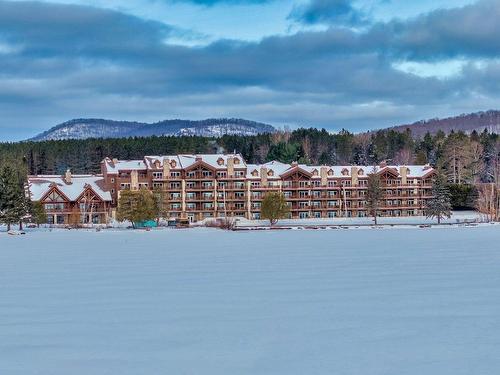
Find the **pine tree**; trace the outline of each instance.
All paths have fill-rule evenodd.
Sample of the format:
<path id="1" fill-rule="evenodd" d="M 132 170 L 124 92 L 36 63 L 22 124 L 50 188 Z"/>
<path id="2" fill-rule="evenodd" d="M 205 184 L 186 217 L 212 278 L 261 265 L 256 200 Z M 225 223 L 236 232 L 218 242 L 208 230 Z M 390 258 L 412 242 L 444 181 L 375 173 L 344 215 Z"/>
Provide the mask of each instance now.
<path id="1" fill-rule="evenodd" d="M 135 223 L 155 219 L 158 211 L 153 195 L 150 191 L 143 189 L 138 191 L 122 190 L 118 203 L 117 218 L 120 221 L 131 221 L 133 226 L 135 227 Z"/>
<path id="2" fill-rule="evenodd" d="M 47 214 L 45 210 L 44 205 L 40 202 L 36 201 L 32 203 L 30 207 L 30 211 L 33 224 L 34 222 L 39 228 L 40 224 L 44 224 L 47 223 Z"/>
<path id="3" fill-rule="evenodd" d="M 380 206 L 380 202 L 383 197 L 383 191 L 381 185 L 381 181 L 380 176 L 375 169 L 368 176 L 368 180 L 366 200 L 367 208 L 369 214 L 374 217 L 375 226 L 377 222 L 378 211 Z"/>
<path id="4" fill-rule="evenodd" d="M 287 217 L 290 211 L 289 206 L 288 206 L 284 195 L 280 192 L 269 192 L 264 198 L 262 202 L 261 211 L 261 218 L 269 220 L 271 225 L 273 225 L 277 223 L 279 219 L 283 219 Z"/>
<path id="5" fill-rule="evenodd" d="M 443 217 L 451 218 L 451 197 L 449 189 L 447 185 L 447 179 L 445 174 L 439 171 L 433 181 L 432 190 L 433 198 L 428 200 L 426 208 L 426 214 L 427 218 L 438 218 L 438 224 L 440 224 Z"/>
<path id="6" fill-rule="evenodd" d="M 0 221 L 6 224 L 9 231 L 12 224 L 15 223 L 20 223 L 23 217 L 27 214 L 26 199 L 22 185 L 16 172 L 11 166 L 7 165 L 0 171 Z"/>

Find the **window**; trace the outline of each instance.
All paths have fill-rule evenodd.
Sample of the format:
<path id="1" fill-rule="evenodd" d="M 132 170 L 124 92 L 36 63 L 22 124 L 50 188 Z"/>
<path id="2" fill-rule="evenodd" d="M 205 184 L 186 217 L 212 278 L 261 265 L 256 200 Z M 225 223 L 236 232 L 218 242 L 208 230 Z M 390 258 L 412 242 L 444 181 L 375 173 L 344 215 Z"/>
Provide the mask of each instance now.
<path id="1" fill-rule="evenodd" d="M 115 178 L 111 178 L 111 183 L 115 183 Z"/>
<path id="2" fill-rule="evenodd" d="M 337 213 L 334 211 L 329 211 L 327 215 L 329 219 L 330 218 L 333 218 L 337 216 Z"/>
<path id="3" fill-rule="evenodd" d="M 173 183 L 170 183 L 170 189 L 180 189 L 181 187 L 181 183 L 177 182 Z"/>
<path id="4" fill-rule="evenodd" d="M 235 171 L 235 176 L 238 177 L 243 177 L 245 176 L 245 172 L 243 171 Z"/>
<path id="5" fill-rule="evenodd" d="M 208 177 L 212 177 L 212 172 L 210 171 L 203 171 L 202 174 L 202 176 L 207 178 Z"/>
<path id="6" fill-rule="evenodd" d="M 154 179 L 161 179 L 163 177 L 163 173 L 161 172 L 153 172 L 153 174 L 152 174 Z"/>
<path id="7" fill-rule="evenodd" d="M 244 188 L 244 182 L 235 182 L 234 184 L 235 188 L 242 189 Z"/>
<path id="8" fill-rule="evenodd" d="M 161 188 L 159 189 L 163 188 L 163 183 L 153 183 L 153 188 L 157 188 L 155 189 Z"/>
<path id="9" fill-rule="evenodd" d="M 63 204 L 65 203 L 47 203 L 43 205 L 47 211 L 58 210 L 64 210 L 65 205 Z"/>
<path id="10" fill-rule="evenodd" d="M 301 181 L 300 180 L 299 185 L 301 188 L 309 186 L 309 182 L 307 181 Z"/>
<path id="11" fill-rule="evenodd" d="M 217 172 L 217 177 L 220 178 L 226 178 L 227 176 L 227 172 L 223 171 L 224 172 Z"/>
<path id="12" fill-rule="evenodd" d="M 121 183 L 120 185 L 120 189 L 123 190 L 130 190 L 131 186 L 131 184 L 129 183 Z"/>
<path id="13" fill-rule="evenodd" d="M 181 173 L 179 172 L 170 172 L 170 177 L 177 178 L 181 176 Z"/>
<path id="14" fill-rule="evenodd" d="M 309 217 L 309 213 L 307 212 L 300 212 L 299 214 L 299 218 L 302 219 L 307 219 Z"/>

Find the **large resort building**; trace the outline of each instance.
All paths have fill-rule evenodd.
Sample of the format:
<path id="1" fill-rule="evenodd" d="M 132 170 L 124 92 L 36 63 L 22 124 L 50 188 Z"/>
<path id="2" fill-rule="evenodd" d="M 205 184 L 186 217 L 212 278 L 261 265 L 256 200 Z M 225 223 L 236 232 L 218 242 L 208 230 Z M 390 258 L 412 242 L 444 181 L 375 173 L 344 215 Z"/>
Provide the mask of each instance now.
<path id="1" fill-rule="evenodd" d="M 106 223 L 110 217 L 114 217 L 121 191 L 144 189 L 162 191 L 164 211 L 168 212 L 168 218 L 183 218 L 192 221 L 225 216 L 259 219 L 262 200 L 268 191 L 282 191 L 289 205 L 291 218 L 314 218 L 363 217 L 368 215 L 365 198 L 367 193 L 368 174 L 379 173 L 384 196 L 378 213 L 382 216 L 409 216 L 422 215 L 426 202 L 431 197 L 432 179 L 436 173 L 432 167 L 415 165 L 393 166 L 383 164 L 376 166 L 311 166 L 294 163 L 286 164 L 275 161 L 264 164 L 247 164 L 240 154 L 206 154 L 199 155 L 146 156 L 143 160 L 128 161 L 106 158 L 101 163 L 101 175 L 91 176 L 72 175 L 68 172 L 63 176 L 30 176 L 28 187 L 32 199 L 42 201 L 53 223 L 67 224 L 75 217 L 80 217 L 82 223 Z"/>

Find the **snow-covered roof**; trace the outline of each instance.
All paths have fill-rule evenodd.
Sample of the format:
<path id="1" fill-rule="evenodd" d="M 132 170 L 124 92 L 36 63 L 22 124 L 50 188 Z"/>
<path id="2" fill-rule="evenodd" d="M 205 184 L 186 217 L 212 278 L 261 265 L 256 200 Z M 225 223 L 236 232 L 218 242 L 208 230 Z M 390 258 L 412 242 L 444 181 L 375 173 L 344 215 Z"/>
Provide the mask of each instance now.
<path id="1" fill-rule="evenodd" d="M 103 161 L 108 174 L 115 174 L 122 170 L 139 170 L 156 169 L 155 162 L 159 162 L 158 168 L 163 168 L 164 160 L 175 161 L 176 168 L 185 169 L 190 167 L 200 160 L 209 165 L 215 169 L 226 169 L 229 157 L 235 159 L 234 168 L 247 168 L 247 178 L 252 179 L 260 178 L 261 168 L 266 168 L 268 172 L 268 178 L 278 178 L 282 175 L 290 171 L 294 168 L 299 168 L 309 173 L 314 174 L 312 178 L 320 178 L 320 174 L 321 168 L 327 168 L 327 171 L 331 171 L 335 177 L 351 177 L 352 169 L 357 168 L 358 177 L 365 177 L 374 171 L 379 172 L 385 169 L 393 171 L 399 175 L 401 168 L 405 167 L 408 169 L 407 178 L 414 178 L 422 177 L 432 171 L 432 167 L 425 165 L 415 165 L 401 166 L 397 165 L 381 166 L 358 165 L 356 166 L 349 165 L 339 166 L 319 166 L 300 164 L 295 163 L 291 164 L 282 163 L 278 161 L 273 161 L 263 164 L 247 164 L 240 154 L 179 154 L 181 155 L 159 156 L 145 156 L 143 160 L 112 160 L 107 158 Z"/>
<path id="2" fill-rule="evenodd" d="M 272 177 L 277 178 L 295 168 L 298 168 L 312 174 L 316 171 L 318 173 L 311 178 L 320 178 L 320 174 L 321 168 L 325 168 L 329 171 L 333 172 L 333 177 L 352 177 L 352 169 L 356 168 L 359 177 L 366 177 L 374 171 L 378 173 L 384 170 L 391 170 L 400 175 L 401 168 L 406 167 L 407 169 L 407 178 L 415 178 L 422 177 L 428 174 L 433 168 L 427 165 L 389 166 L 382 167 L 378 166 L 357 165 L 355 166 L 350 165 L 340 166 L 319 166 L 300 164 L 286 164 L 274 161 L 264 164 L 248 164 L 247 178 L 252 179 L 260 178 L 261 168 L 263 167 L 267 168 L 268 173 L 271 169 L 274 172 Z"/>
<path id="3" fill-rule="evenodd" d="M 103 162 L 105 167 L 108 174 L 118 174 L 119 171 L 132 170 L 147 170 L 146 163 L 142 160 L 114 160 L 107 158 L 103 160 Z"/>
<path id="4" fill-rule="evenodd" d="M 194 164 L 200 159 L 205 163 L 216 169 L 227 169 L 228 159 L 233 158 L 234 162 L 234 168 L 246 168 L 246 164 L 243 158 L 240 154 L 209 154 L 187 155 L 178 155 L 181 166 L 185 169 L 189 167 Z"/>
<path id="5" fill-rule="evenodd" d="M 268 179 L 279 179 L 282 174 L 286 173 L 292 166 L 289 164 L 282 163 L 278 161 L 273 161 L 263 164 L 247 164 L 247 178 L 251 179 L 252 178 L 261 178 L 261 168 L 266 168 L 268 175 Z M 254 172 L 257 171 L 257 173 Z"/>
<path id="6" fill-rule="evenodd" d="M 145 156 L 143 160 L 114 160 L 107 158 L 103 160 L 104 165 L 108 174 L 116 174 L 121 170 L 139 170 L 156 169 L 155 162 L 159 161 L 159 167 L 163 168 L 164 160 L 175 161 L 176 168 L 184 169 L 188 168 L 200 160 L 209 165 L 215 169 L 227 169 L 228 159 L 232 158 L 235 161 L 234 166 L 235 169 L 242 168 L 246 168 L 246 162 L 240 154 L 179 154 L 181 155 L 160 156 L 156 155 Z"/>
<path id="7" fill-rule="evenodd" d="M 54 186 L 71 201 L 75 201 L 89 186 L 103 201 L 111 201 L 111 196 L 110 192 L 104 190 L 104 180 L 102 176 L 94 175 L 71 175 L 71 183 L 67 183 L 64 176 L 54 175 L 44 175 L 40 176 L 28 176 L 28 188 L 31 200 L 37 201 L 43 198 L 52 188 Z"/>

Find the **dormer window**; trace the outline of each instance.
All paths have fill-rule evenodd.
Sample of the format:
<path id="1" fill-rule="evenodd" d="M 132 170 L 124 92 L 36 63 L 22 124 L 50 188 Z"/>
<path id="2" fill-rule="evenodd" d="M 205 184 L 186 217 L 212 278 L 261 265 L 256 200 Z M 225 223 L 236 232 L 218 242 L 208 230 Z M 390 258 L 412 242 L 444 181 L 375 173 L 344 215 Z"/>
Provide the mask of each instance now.
<path id="1" fill-rule="evenodd" d="M 254 170 L 251 172 L 252 176 L 256 177 L 257 175 L 258 177 L 258 171 L 256 170 Z"/>
<path id="2" fill-rule="evenodd" d="M 175 168 L 177 164 L 175 160 L 173 160 L 170 162 L 170 166 L 171 168 Z"/>
<path id="3" fill-rule="evenodd" d="M 273 170 L 269 170 L 267 174 L 269 176 L 274 176 L 274 174 Z"/>
<path id="4" fill-rule="evenodd" d="M 319 173 L 317 169 L 315 169 L 312 171 L 312 175 L 314 176 L 318 176 Z"/>
<path id="5" fill-rule="evenodd" d="M 349 173 L 349 172 L 347 168 L 343 168 L 341 173 L 342 173 L 343 176 L 347 176 Z"/>
<path id="6" fill-rule="evenodd" d="M 363 169 L 359 169 L 358 172 L 358 176 L 362 176 L 364 174 L 364 170 Z"/>
<path id="7" fill-rule="evenodd" d="M 155 168 L 158 169 L 159 169 L 161 164 L 160 161 L 157 160 L 153 163 L 155 164 Z"/>
<path id="8" fill-rule="evenodd" d="M 224 165 L 224 159 L 221 157 L 217 159 L 217 164 L 220 166 Z"/>
<path id="9" fill-rule="evenodd" d="M 333 169 L 329 169 L 327 173 L 329 177 L 330 176 L 333 176 L 334 174 L 334 173 Z"/>
<path id="10" fill-rule="evenodd" d="M 235 165 L 239 165 L 240 163 L 240 162 L 239 158 L 234 158 L 234 163 Z"/>

